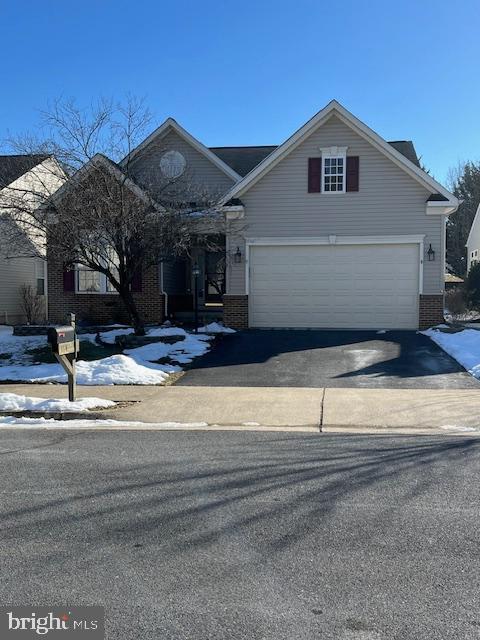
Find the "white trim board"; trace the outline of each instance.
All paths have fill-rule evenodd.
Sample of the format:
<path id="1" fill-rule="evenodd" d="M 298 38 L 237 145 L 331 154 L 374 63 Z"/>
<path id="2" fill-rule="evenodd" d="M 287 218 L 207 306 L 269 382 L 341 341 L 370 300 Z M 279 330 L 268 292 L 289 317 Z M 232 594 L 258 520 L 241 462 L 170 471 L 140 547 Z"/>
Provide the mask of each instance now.
<path id="1" fill-rule="evenodd" d="M 315 237 L 263 237 L 251 238 L 247 237 L 245 241 L 247 245 L 310 245 L 337 244 L 341 245 L 350 244 L 414 244 L 424 242 L 425 235 L 422 234 L 418 235 L 368 236 L 350 236 L 334 235 Z"/>
<path id="2" fill-rule="evenodd" d="M 446 204 L 457 208 L 459 204 L 457 198 L 439 183 L 396 150 L 392 146 L 335 100 L 332 100 L 325 108 L 320 111 L 250 172 L 225 195 L 223 201 L 226 202 L 232 198 L 241 196 L 286 156 L 297 147 L 310 135 L 333 115 L 337 116 L 340 120 L 355 131 L 428 190 L 434 193 L 440 193 L 447 198 Z"/>
<path id="3" fill-rule="evenodd" d="M 245 294 L 249 296 L 250 282 L 250 248 L 257 246 L 293 246 L 338 245 L 398 244 L 419 244 L 419 272 L 418 276 L 419 294 L 423 294 L 423 281 L 424 247 L 425 235 L 370 236 L 344 236 L 331 235 L 327 236 L 317 237 L 278 238 L 280 237 L 262 238 L 245 238 Z"/>
<path id="4" fill-rule="evenodd" d="M 237 183 L 242 177 L 238 174 L 215 154 L 187 131 L 172 118 L 169 118 L 154 131 L 141 143 L 126 156 L 119 164 L 123 166 L 130 162 L 144 149 L 152 142 L 156 139 L 162 139 L 171 129 L 196 150 L 204 156 L 224 173 Z"/>

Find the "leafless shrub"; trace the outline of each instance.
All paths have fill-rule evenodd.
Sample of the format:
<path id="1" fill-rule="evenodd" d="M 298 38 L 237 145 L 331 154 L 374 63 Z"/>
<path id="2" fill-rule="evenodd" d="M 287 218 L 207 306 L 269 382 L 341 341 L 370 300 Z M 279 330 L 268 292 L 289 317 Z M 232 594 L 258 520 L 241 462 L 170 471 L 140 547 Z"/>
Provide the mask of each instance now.
<path id="1" fill-rule="evenodd" d="M 464 316 L 468 311 L 467 297 L 464 290 L 461 286 L 453 289 L 446 291 L 445 296 L 445 307 L 450 313 L 453 317 L 459 317 Z"/>
<path id="2" fill-rule="evenodd" d="M 42 320 L 44 313 L 44 305 L 42 296 L 38 295 L 31 285 L 23 284 L 20 288 L 21 305 L 27 321 L 28 325 L 36 324 Z"/>

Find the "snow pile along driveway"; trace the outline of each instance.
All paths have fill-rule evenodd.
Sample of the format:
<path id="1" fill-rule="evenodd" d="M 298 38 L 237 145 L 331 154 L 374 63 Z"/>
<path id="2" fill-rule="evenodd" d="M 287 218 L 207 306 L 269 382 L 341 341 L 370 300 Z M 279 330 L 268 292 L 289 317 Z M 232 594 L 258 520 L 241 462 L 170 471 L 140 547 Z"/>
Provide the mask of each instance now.
<path id="1" fill-rule="evenodd" d="M 446 352 L 455 359 L 473 376 L 480 379 L 480 331 L 473 329 L 467 329 L 454 333 L 447 333 L 434 328 L 432 328 L 420 333 L 429 337 Z"/>
<path id="2" fill-rule="evenodd" d="M 99 398 L 91 397 L 83 398 L 74 402 L 70 402 L 65 399 L 46 399 L 35 397 L 24 396 L 11 393 L 0 393 L 0 411 L 20 411 L 24 410 L 33 411 L 58 412 L 86 412 L 91 409 L 106 408 L 114 406 L 116 402 Z"/>

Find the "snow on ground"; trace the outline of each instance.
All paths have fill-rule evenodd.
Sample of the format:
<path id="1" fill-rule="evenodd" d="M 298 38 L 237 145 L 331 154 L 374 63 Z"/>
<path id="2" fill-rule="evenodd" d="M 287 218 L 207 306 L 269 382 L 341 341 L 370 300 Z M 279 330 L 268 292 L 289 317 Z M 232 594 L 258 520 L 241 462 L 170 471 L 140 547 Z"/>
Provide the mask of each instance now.
<path id="1" fill-rule="evenodd" d="M 228 334 L 237 332 L 234 329 L 227 327 L 216 322 L 211 323 L 206 325 L 198 329 L 199 333 L 220 334 Z"/>
<path id="2" fill-rule="evenodd" d="M 445 351 L 454 358 L 473 376 L 480 379 L 480 331 L 473 329 L 465 329 L 459 332 L 453 333 L 447 333 L 433 328 L 420 332 L 429 337 Z"/>
<path id="3" fill-rule="evenodd" d="M 30 418 L 24 417 L 18 418 L 10 416 L 0 417 L 0 429 L 16 428 L 21 427 L 25 428 L 58 429 L 87 429 L 106 428 L 145 429 L 173 429 L 178 428 L 185 429 L 208 428 L 208 424 L 203 422 L 185 423 L 174 422 L 152 423 L 146 423 L 135 421 L 120 421 L 112 419 L 87 419 L 57 420 L 50 418 Z"/>
<path id="4" fill-rule="evenodd" d="M 480 428 L 471 427 L 465 426 L 449 425 L 445 425 L 441 427 L 444 430 L 450 431 L 469 432 L 479 432 Z"/>
<path id="5" fill-rule="evenodd" d="M 127 349 L 123 352 L 138 361 L 145 361 L 154 362 L 168 357 L 172 361 L 182 364 L 188 364 L 196 357 L 203 355 L 209 350 L 210 346 L 208 342 L 211 336 L 200 336 L 187 333 L 185 339 L 173 344 L 168 344 L 159 342 L 147 344 L 137 348 Z"/>
<path id="6" fill-rule="evenodd" d="M 185 338 L 173 344 L 166 344 L 161 342 L 148 344 L 137 348 L 127 349 L 121 354 L 89 362 L 81 360 L 77 361 L 77 383 L 81 385 L 109 385 L 120 384 L 151 385 L 164 383 L 170 374 L 181 371 L 180 365 L 190 364 L 195 357 L 203 356 L 210 348 L 209 341 L 213 339 L 213 335 L 187 333 L 184 329 L 173 327 L 152 327 L 147 329 L 147 335 L 154 337 L 163 336 L 181 336 Z M 46 336 L 30 336 L 26 337 L 12 336 L 12 327 L 2 327 L 0 333 L 0 353 L 11 354 L 8 359 L 0 359 L 0 380 L 27 382 L 67 382 L 67 376 L 60 364 L 32 364 L 32 357 L 25 352 L 30 349 L 44 347 L 46 343 Z M 131 329 L 115 328 L 107 332 L 101 332 L 101 337 L 104 342 L 114 343 L 116 336 L 132 333 Z M 213 326 L 213 333 L 228 332 L 234 331 L 213 322 L 201 331 Z M 80 339 L 95 341 L 96 334 L 81 334 Z M 158 360 L 167 360 L 176 364 L 160 364 Z"/>
<path id="7" fill-rule="evenodd" d="M 477 320 L 480 320 L 480 313 L 474 310 L 470 310 L 463 313 L 459 313 L 455 314 L 451 312 L 446 308 L 444 310 L 444 315 L 445 319 L 449 322 L 469 322 Z"/>
<path id="8" fill-rule="evenodd" d="M 84 385 L 109 385 L 120 384 L 149 385 L 162 384 L 167 379 L 169 374 L 181 369 L 173 365 L 163 365 L 146 362 L 136 362 L 134 358 L 120 354 L 93 361 L 77 361 L 76 371 L 77 375 L 77 384 Z M 40 364 L 25 366 L 18 365 L 10 366 L 0 366 L 0 380 L 4 380 L 24 382 L 36 382 L 40 383 L 57 382 L 63 383 L 67 382 L 67 376 L 60 364 Z"/>
<path id="9" fill-rule="evenodd" d="M 96 408 L 106 408 L 114 406 L 116 402 L 99 398 L 91 397 L 83 398 L 74 402 L 70 402 L 65 399 L 48 399 L 19 395 L 11 393 L 0 393 L 0 411 L 19 411 L 23 410 L 38 411 L 80 412 L 86 411 Z"/>
<path id="10" fill-rule="evenodd" d="M 0 326 L 0 367 L 4 364 L 26 364 L 32 362 L 32 357 L 27 351 L 44 347 L 46 342 L 46 336 L 13 336 L 13 327 L 7 326 Z M 8 358 L 4 356 L 9 356 Z"/>

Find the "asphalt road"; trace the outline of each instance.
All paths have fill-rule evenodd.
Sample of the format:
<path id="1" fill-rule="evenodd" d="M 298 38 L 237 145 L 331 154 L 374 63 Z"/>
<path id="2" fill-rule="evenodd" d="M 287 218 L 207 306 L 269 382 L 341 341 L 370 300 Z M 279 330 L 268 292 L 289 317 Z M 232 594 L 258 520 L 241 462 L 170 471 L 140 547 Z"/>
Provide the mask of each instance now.
<path id="1" fill-rule="evenodd" d="M 480 550 L 479 515 L 480 441 L 464 437 L 412 437 L 220 432 L 0 432 L 1 515 L 0 522 L 0 600 L 6 604 L 98 604 L 106 606 L 108 639 L 163 640 L 311 639 L 404 640 L 471 640 L 480 638 Z"/>
<path id="2" fill-rule="evenodd" d="M 227 336 L 220 340 L 208 354 L 194 361 L 191 368 L 176 384 L 190 386 L 267 386 L 288 387 L 399 388 L 440 389 L 480 388 L 479 382 L 467 373 L 458 363 L 427 337 L 412 331 L 389 331 L 383 334 L 373 331 L 271 330 L 251 330 Z"/>

